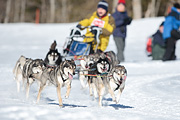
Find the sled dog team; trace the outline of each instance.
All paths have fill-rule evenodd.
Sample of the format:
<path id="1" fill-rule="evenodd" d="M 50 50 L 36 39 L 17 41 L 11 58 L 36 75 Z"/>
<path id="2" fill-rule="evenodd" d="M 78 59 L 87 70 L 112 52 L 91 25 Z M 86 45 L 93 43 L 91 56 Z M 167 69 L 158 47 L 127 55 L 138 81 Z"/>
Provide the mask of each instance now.
<path id="1" fill-rule="evenodd" d="M 59 106 L 63 106 L 61 95 L 61 88 L 66 86 L 67 90 L 66 93 L 65 98 L 68 98 L 70 93 L 71 88 L 71 84 L 74 74 L 75 76 L 76 65 L 73 59 L 69 60 L 62 60 L 62 57 L 56 48 L 56 43 L 55 40 L 46 56 L 45 60 L 39 59 L 35 59 L 27 58 L 23 56 L 20 56 L 13 70 L 14 77 L 17 83 L 17 91 L 20 92 L 20 85 L 22 81 L 23 89 L 26 85 L 26 98 L 30 97 L 29 96 L 29 92 L 31 84 L 36 81 L 39 85 L 39 89 L 37 97 L 37 104 L 40 99 L 41 93 L 45 86 L 50 85 L 54 85 L 57 89 L 57 93 L 59 102 Z M 90 96 L 94 96 L 94 98 L 99 98 L 99 106 L 102 106 L 102 99 L 105 94 L 109 92 L 112 97 L 112 100 L 117 103 L 119 102 L 120 96 L 125 86 L 126 76 L 127 76 L 127 72 L 124 66 L 119 65 L 119 62 L 117 61 L 115 53 L 110 51 L 103 53 L 97 53 L 89 55 L 83 56 L 80 62 L 79 76 L 80 82 L 83 88 L 89 87 Z M 115 91 L 118 91 L 116 95 Z"/>

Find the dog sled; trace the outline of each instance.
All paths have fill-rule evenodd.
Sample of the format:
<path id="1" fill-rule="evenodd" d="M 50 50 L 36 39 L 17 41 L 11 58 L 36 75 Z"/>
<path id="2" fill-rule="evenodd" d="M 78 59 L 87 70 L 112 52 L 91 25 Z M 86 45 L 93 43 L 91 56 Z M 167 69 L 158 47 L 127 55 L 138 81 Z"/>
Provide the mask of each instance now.
<path id="1" fill-rule="evenodd" d="M 76 28 L 72 28 L 71 31 L 69 38 L 68 36 L 63 47 L 63 52 L 65 57 L 72 56 L 77 56 L 75 57 L 79 56 L 79 57 L 84 55 L 88 55 L 93 52 L 95 52 L 97 51 L 97 48 L 99 44 L 100 40 L 99 41 L 100 29 L 97 27 L 86 27 L 86 29 L 91 29 L 91 31 L 95 31 L 95 32 L 94 36 L 88 36 L 82 35 L 81 36 L 82 32 L 79 28 L 75 27 Z M 86 42 L 82 41 L 86 38 L 91 38 L 91 39 L 93 38 L 94 40 L 90 42 Z M 94 51 L 93 51 L 92 46 L 96 44 L 96 47 Z"/>

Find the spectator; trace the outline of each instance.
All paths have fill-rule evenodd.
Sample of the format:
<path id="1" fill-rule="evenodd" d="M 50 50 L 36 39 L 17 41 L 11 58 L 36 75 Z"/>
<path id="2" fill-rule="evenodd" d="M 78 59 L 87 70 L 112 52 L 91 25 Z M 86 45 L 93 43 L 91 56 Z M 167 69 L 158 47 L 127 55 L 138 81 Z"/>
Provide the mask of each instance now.
<path id="1" fill-rule="evenodd" d="M 162 60 L 163 56 L 165 52 L 165 43 L 162 35 L 163 33 L 163 27 L 164 23 L 163 21 L 159 27 L 158 31 L 153 35 L 152 36 L 152 59 L 155 60 Z"/>
<path id="2" fill-rule="evenodd" d="M 108 45 L 109 41 L 109 36 L 112 34 L 115 27 L 114 18 L 110 15 L 112 14 L 108 13 L 108 3 L 104 0 L 103 0 L 99 2 L 97 7 L 97 11 L 95 11 L 90 17 L 83 19 L 85 20 L 80 21 L 78 25 L 76 26 L 81 29 L 81 30 L 86 27 L 91 26 L 91 28 L 96 27 L 100 28 L 101 29 L 101 33 L 99 37 L 100 41 L 100 44 L 99 44 L 97 52 L 101 52 L 105 51 Z M 85 35 L 86 36 L 90 37 L 94 36 L 94 31 L 90 31 L 88 28 L 87 31 Z M 93 42 L 94 45 L 94 38 L 86 38 L 85 37 L 84 42 Z M 95 44 L 93 47 L 93 50 L 95 50 L 96 46 Z M 93 53 L 92 51 L 91 53 Z"/>
<path id="3" fill-rule="evenodd" d="M 119 62 L 123 62 L 125 60 L 124 55 L 125 42 L 127 28 L 125 27 L 130 24 L 132 20 L 130 17 L 129 18 L 127 14 L 125 0 L 119 0 L 118 3 L 115 13 L 113 13 L 113 15 L 111 16 L 113 16 L 115 20 L 116 28 L 113 33 L 113 37 L 117 48 L 117 57 L 119 61 Z"/>
<path id="4" fill-rule="evenodd" d="M 165 61 L 170 60 L 174 60 L 176 59 L 175 52 L 176 41 L 179 39 L 180 39 L 180 34 L 179 30 L 180 24 L 180 5 L 179 3 L 175 3 L 173 7 L 172 6 L 171 11 L 166 18 L 164 24 L 164 28 L 163 37 L 166 43 L 166 50 L 162 60 Z"/>

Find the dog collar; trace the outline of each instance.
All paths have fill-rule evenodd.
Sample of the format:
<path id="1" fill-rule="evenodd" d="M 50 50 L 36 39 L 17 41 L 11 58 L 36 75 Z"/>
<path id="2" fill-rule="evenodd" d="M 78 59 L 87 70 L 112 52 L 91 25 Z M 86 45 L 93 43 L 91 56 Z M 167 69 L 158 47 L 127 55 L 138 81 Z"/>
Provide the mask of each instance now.
<path id="1" fill-rule="evenodd" d="M 53 65 L 47 64 L 45 65 L 49 68 L 56 68 L 57 66 L 58 65 Z"/>
<path id="2" fill-rule="evenodd" d="M 67 77 L 67 79 L 63 79 L 65 78 L 63 76 L 61 72 L 60 74 L 63 81 L 64 82 L 68 80 L 69 77 Z"/>

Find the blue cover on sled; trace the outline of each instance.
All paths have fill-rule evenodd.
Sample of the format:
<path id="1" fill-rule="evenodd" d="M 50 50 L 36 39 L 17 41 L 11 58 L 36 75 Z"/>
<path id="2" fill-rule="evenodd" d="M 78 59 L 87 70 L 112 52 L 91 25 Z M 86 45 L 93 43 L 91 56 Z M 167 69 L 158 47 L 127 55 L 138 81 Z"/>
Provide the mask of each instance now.
<path id="1" fill-rule="evenodd" d="M 72 41 L 72 42 L 69 53 L 70 56 L 79 55 L 89 55 L 90 50 L 91 46 L 91 45 L 92 44 L 78 41 Z"/>

